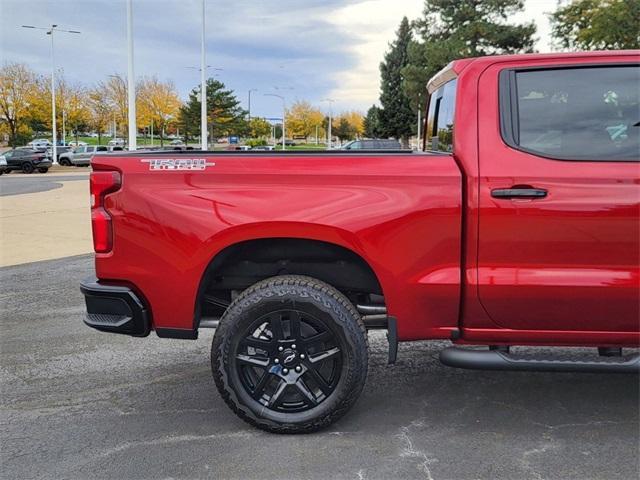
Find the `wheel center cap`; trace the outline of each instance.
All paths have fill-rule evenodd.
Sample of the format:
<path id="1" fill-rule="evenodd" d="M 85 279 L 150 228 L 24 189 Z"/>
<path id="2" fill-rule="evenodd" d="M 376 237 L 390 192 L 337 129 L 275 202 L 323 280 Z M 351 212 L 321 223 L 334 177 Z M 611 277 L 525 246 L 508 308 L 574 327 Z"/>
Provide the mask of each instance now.
<path id="1" fill-rule="evenodd" d="M 295 351 L 291 349 L 287 349 L 282 352 L 282 363 L 287 366 L 289 366 L 296 363 L 297 359 L 297 355 Z"/>

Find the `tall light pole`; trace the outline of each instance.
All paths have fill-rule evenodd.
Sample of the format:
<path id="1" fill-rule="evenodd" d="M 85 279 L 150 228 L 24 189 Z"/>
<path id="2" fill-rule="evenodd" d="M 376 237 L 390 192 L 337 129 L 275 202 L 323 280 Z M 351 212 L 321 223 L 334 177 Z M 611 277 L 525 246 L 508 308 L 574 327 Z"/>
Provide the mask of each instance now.
<path id="1" fill-rule="evenodd" d="M 128 149 L 131 151 L 136 150 L 137 146 L 137 138 L 136 115 L 134 62 L 133 33 L 133 21 L 132 0 L 127 0 L 127 30 L 128 52 L 128 79 L 127 77 L 128 86 L 127 90 L 128 96 L 128 122 L 129 142 Z"/>
<path id="2" fill-rule="evenodd" d="M 208 150 L 207 116 L 206 74 L 206 66 L 205 29 L 205 0 L 201 0 L 201 17 L 202 22 L 201 41 L 201 64 L 200 68 L 201 78 L 201 88 L 200 92 L 201 96 L 201 150 Z"/>
<path id="3" fill-rule="evenodd" d="M 218 71 L 223 71 L 223 68 L 216 68 L 210 65 L 205 65 L 204 68 L 189 66 L 184 68 L 187 68 L 197 70 L 201 72 L 201 92 L 200 96 L 201 106 L 201 150 L 208 150 L 207 135 L 207 116 L 206 93 L 206 69 L 212 69 Z M 204 56 L 204 40 L 203 40 L 202 47 L 202 57 L 201 61 L 205 62 L 206 60 Z M 203 31 L 203 39 L 204 39 L 204 29 Z M 204 16 L 203 18 L 203 26 L 204 24 Z M 216 77 L 218 74 L 214 74 Z M 204 0 L 203 1 L 203 7 L 204 5 Z"/>
<path id="4" fill-rule="evenodd" d="M 51 35 L 51 61 L 52 65 L 51 78 L 52 111 L 52 138 L 53 142 L 52 151 L 52 163 L 57 164 L 57 140 L 56 109 L 55 86 L 55 62 L 54 39 L 54 32 L 60 32 L 76 34 L 80 34 L 82 32 L 71 30 L 67 30 L 59 29 L 57 24 L 53 24 L 49 27 L 38 27 L 30 25 L 22 25 L 23 28 L 45 30 L 47 35 Z"/>
<path id="5" fill-rule="evenodd" d="M 252 92 L 256 92 L 259 90 L 254 88 L 253 88 L 248 90 L 248 120 L 250 123 L 251 117 L 251 94 Z"/>
<path id="6" fill-rule="evenodd" d="M 330 106 L 329 111 L 328 136 L 327 144 L 328 148 L 328 149 L 332 149 L 332 106 L 335 101 L 334 99 L 326 98 L 321 101 L 328 102 Z"/>
<path id="7" fill-rule="evenodd" d="M 263 94 L 266 96 L 270 96 L 280 98 L 282 101 L 283 106 L 282 127 L 282 149 L 284 152 L 285 148 L 285 124 L 286 106 L 285 99 L 283 96 L 276 94 Z"/>

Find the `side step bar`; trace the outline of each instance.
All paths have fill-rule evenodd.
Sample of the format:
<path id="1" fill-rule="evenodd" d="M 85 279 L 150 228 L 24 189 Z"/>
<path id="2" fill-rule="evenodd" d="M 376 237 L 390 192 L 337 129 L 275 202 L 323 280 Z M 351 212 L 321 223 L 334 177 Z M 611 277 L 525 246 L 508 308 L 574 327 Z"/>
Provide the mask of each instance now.
<path id="1" fill-rule="evenodd" d="M 561 356 L 555 357 L 548 355 L 523 354 L 519 355 L 506 353 L 497 349 L 489 350 L 473 350 L 454 347 L 450 347 L 440 351 L 440 361 L 447 366 L 470 369 L 497 370 L 526 371 L 582 372 L 599 373 L 640 373 L 640 354 L 616 357 L 602 357 L 585 360 L 570 359 Z"/>

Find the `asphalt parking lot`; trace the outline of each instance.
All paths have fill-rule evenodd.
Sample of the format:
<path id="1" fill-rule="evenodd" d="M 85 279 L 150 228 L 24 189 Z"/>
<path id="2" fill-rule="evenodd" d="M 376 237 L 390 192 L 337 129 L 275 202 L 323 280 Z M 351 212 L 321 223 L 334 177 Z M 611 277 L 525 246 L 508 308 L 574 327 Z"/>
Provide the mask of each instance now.
<path id="1" fill-rule="evenodd" d="M 31 174 L 29 175 L 16 173 L 10 174 L 6 174 L 0 177 L 0 196 L 7 196 L 34 193 L 43 192 L 61 188 L 64 182 L 73 181 L 79 181 L 88 182 L 89 174 L 87 170 L 71 174 Z"/>
<path id="2" fill-rule="evenodd" d="M 217 395 L 209 370 L 209 353 L 212 331 L 203 331 L 197 341 L 158 339 L 154 334 L 144 339 L 102 334 L 82 325 L 83 301 L 76 283 L 93 272 L 91 254 L 0 268 L 0 390 L 2 409 L 0 419 L 2 479 L 50 478 L 107 478 L 352 479 L 630 479 L 639 477 L 639 378 L 621 375 L 476 372 L 441 367 L 436 356 L 443 342 L 401 344 L 398 364 L 387 367 L 384 335 L 371 333 L 371 360 L 366 390 L 354 409 L 328 430 L 303 436 L 279 436 L 255 430 L 236 418 Z"/>

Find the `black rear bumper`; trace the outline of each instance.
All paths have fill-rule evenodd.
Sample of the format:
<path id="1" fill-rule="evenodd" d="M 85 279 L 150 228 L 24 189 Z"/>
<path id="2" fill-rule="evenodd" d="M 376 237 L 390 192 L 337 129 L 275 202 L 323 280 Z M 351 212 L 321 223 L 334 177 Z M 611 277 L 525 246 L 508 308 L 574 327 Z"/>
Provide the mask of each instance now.
<path id="1" fill-rule="evenodd" d="M 84 321 L 87 325 L 101 331 L 125 334 L 142 337 L 148 335 L 151 329 L 150 315 L 147 307 L 144 302 L 133 290 L 126 286 L 106 285 L 100 284 L 96 278 L 88 278 L 81 282 L 80 289 L 85 297 L 87 312 Z"/>

